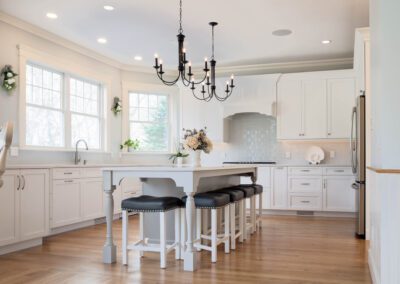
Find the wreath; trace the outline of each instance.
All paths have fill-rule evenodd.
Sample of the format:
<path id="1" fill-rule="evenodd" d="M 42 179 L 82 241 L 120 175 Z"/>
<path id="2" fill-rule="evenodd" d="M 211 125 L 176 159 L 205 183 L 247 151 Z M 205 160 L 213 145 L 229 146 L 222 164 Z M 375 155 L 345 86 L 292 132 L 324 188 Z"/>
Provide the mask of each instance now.
<path id="1" fill-rule="evenodd" d="M 11 65 L 6 65 L 1 71 L 1 77 L 3 77 L 2 86 L 2 88 L 8 92 L 10 92 L 14 90 L 17 86 L 16 77 L 19 75 L 13 71 Z"/>

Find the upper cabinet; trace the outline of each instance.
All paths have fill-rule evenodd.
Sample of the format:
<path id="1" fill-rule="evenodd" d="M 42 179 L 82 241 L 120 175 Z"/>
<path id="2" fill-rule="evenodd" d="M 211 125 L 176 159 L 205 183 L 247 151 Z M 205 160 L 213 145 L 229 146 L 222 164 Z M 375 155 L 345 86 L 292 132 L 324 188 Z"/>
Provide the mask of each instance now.
<path id="1" fill-rule="evenodd" d="M 278 139 L 283 140 L 333 139 L 346 139 L 349 137 L 351 124 L 350 117 L 351 111 L 355 103 L 355 80 L 352 70 L 341 70 L 339 71 L 330 71 L 314 72 L 291 74 L 283 75 L 278 84 L 277 101 L 277 113 Z"/>

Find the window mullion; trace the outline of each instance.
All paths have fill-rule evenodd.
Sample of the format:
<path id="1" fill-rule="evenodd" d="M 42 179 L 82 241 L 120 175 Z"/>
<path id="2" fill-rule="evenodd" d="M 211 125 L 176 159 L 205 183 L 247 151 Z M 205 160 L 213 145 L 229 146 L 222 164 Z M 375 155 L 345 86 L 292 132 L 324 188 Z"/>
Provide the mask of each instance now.
<path id="1" fill-rule="evenodd" d="M 68 148 L 73 148 L 73 146 L 71 142 L 71 121 L 70 100 L 70 86 L 69 82 L 71 77 L 67 74 L 65 74 L 63 84 L 63 89 L 64 93 L 63 97 L 64 105 L 64 113 L 65 121 L 64 123 L 65 127 L 64 131 L 65 135 L 65 147 Z"/>

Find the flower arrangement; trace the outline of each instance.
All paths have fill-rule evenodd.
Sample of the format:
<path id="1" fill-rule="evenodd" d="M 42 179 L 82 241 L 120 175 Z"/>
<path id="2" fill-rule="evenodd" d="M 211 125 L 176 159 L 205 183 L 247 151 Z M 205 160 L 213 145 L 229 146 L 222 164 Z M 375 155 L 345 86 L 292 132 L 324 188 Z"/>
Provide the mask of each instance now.
<path id="1" fill-rule="evenodd" d="M 207 137 L 206 132 L 207 128 L 205 126 L 204 129 L 200 129 L 198 132 L 196 129 L 190 130 L 192 129 L 183 129 L 184 133 L 184 148 L 188 150 L 197 151 L 203 151 L 208 154 L 212 151 L 213 147 L 212 141 Z"/>
<path id="2" fill-rule="evenodd" d="M 137 139 L 131 140 L 133 139 L 127 139 L 124 143 L 120 145 L 120 149 L 122 150 L 125 146 L 127 148 L 128 152 L 131 152 L 131 150 L 136 150 L 138 149 L 140 145 L 140 141 Z"/>
<path id="3" fill-rule="evenodd" d="M 169 159 L 170 161 L 172 158 L 172 163 L 176 163 L 174 162 L 178 161 L 178 164 L 183 161 L 180 161 L 181 158 L 184 158 L 189 156 L 189 154 L 185 153 L 184 152 L 184 148 L 182 144 L 180 144 L 175 153 L 170 156 Z"/>
<path id="4" fill-rule="evenodd" d="M 17 87 L 17 85 L 15 77 L 19 75 L 13 71 L 11 65 L 6 65 L 1 71 L 1 75 L 3 78 L 2 86 L 7 92 L 11 92 L 13 90 Z"/>
<path id="5" fill-rule="evenodd" d="M 114 97 L 113 106 L 111 109 L 113 111 L 114 115 L 116 115 L 122 111 L 122 103 L 119 97 Z"/>

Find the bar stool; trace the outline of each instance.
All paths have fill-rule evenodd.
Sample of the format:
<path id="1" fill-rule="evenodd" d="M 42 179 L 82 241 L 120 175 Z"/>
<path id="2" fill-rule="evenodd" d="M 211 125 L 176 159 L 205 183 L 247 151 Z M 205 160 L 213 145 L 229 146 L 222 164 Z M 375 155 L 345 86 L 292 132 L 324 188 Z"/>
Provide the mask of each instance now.
<path id="1" fill-rule="evenodd" d="M 173 197 L 158 197 L 143 195 L 138 197 L 134 197 L 123 200 L 121 205 L 122 209 L 122 263 L 127 266 L 128 262 L 128 251 L 133 250 L 139 251 L 141 256 L 143 256 L 143 251 L 160 252 L 160 268 L 166 268 L 166 255 L 175 248 L 175 255 L 176 259 L 180 259 L 180 209 L 183 205 L 183 203 L 179 198 Z M 144 237 L 143 224 L 143 212 L 160 212 L 160 244 L 152 244 L 148 243 L 148 239 Z M 128 212 L 139 212 L 140 218 L 140 240 L 132 244 L 128 244 Z M 166 238 L 166 211 L 175 210 L 175 241 L 172 245 L 167 245 Z"/>
<path id="2" fill-rule="evenodd" d="M 199 193 L 194 196 L 194 201 L 196 208 L 196 215 L 201 217 L 201 210 L 206 209 L 211 210 L 211 234 L 208 234 L 208 232 L 203 232 L 206 234 L 202 234 L 201 231 L 197 230 L 197 238 L 194 242 L 194 247 L 201 250 L 202 249 L 206 250 L 211 251 L 211 262 L 217 262 L 217 249 L 218 245 L 224 243 L 225 247 L 225 253 L 230 253 L 229 244 L 229 240 L 230 234 L 229 229 L 229 213 L 230 195 L 222 193 L 206 192 L 208 193 Z M 224 214 L 226 217 L 224 227 L 224 234 L 220 237 L 217 230 L 218 224 L 217 220 L 218 218 L 218 209 L 224 208 Z M 203 239 L 211 241 L 210 247 L 201 243 Z M 187 196 L 181 198 L 186 204 Z M 201 222 L 201 218 L 197 217 L 197 222 Z"/>
<path id="3" fill-rule="evenodd" d="M 243 224 L 244 220 L 243 217 L 243 213 L 245 205 L 244 203 L 245 199 L 243 191 L 235 187 L 231 187 L 229 188 L 225 188 L 218 190 L 212 192 L 224 193 L 230 195 L 230 206 L 229 204 L 230 210 L 230 231 L 231 249 L 234 250 L 236 249 L 236 239 L 242 236 L 243 232 Z M 236 205 L 238 205 L 239 216 L 238 229 L 236 233 Z"/>
<path id="4" fill-rule="evenodd" d="M 247 222 L 246 213 L 246 204 L 245 202 L 243 213 L 243 232 L 242 237 L 239 238 L 240 243 L 244 240 L 242 239 L 247 240 L 247 231 L 248 233 L 249 229 L 252 234 L 254 232 L 255 222 L 255 193 L 255 189 L 250 185 L 246 185 L 242 184 L 235 187 L 244 192 L 244 198 L 250 201 L 250 222 Z"/>

